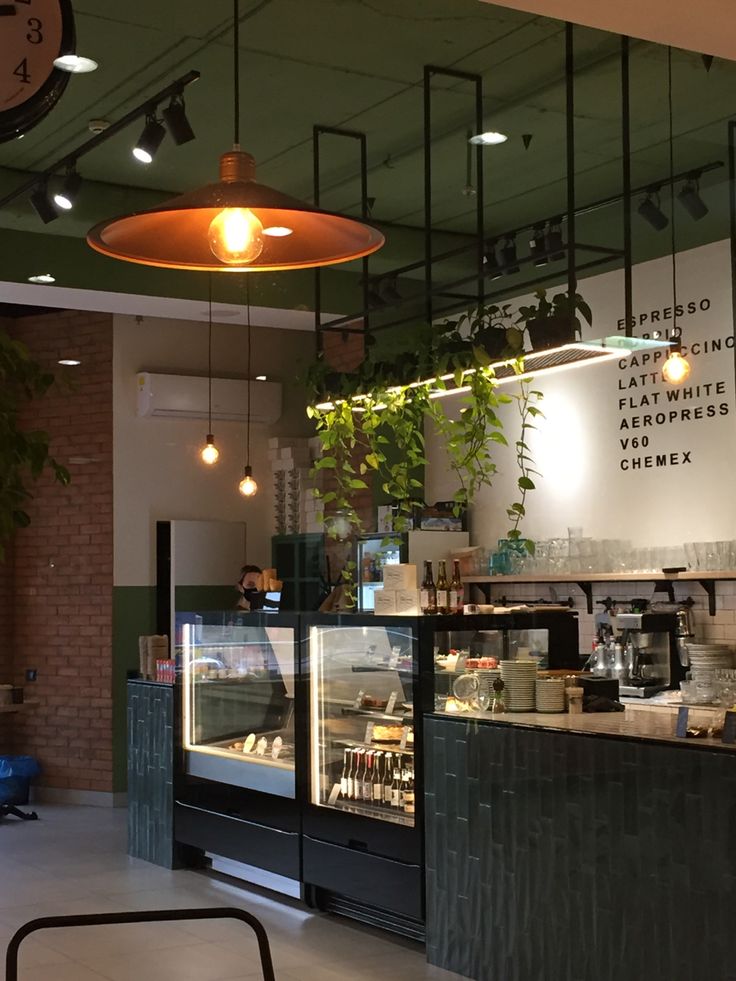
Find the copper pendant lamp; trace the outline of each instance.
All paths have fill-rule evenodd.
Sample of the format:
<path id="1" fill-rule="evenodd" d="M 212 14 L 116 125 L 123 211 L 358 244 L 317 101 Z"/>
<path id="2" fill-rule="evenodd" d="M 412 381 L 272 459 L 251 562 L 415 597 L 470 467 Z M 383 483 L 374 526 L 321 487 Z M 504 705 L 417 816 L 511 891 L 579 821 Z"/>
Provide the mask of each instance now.
<path id="1" fill-rule="evenodd" d="M 176 197 L 155 208 L 103 221 L 89 231 L 86 242 L 94 249 L 113 258 L 158 267 L 216 272 L 273 271 L 327 266 L 366 257 L 384 245 L 384 236 L 376 229 L 358 220 L 320 210 L 256 181 L 254 157 L 239 148 L 239 29 L 238 0 L 234 0 L 234 148 L 220 157 L 220 180 Z"/>

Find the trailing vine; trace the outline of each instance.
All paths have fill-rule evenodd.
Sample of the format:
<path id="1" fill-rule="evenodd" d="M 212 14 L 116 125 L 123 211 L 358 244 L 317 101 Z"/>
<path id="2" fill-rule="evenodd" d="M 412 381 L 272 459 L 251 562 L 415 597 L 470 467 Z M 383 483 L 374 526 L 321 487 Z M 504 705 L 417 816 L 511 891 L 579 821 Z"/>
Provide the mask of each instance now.
<path id="1" fill-rule="evenodd" d="M 424 425 L 430 419 L 446 450 L 449 466 L 457 478 L 458 489 L 453 496 L 456 514 L 472 503 L 481 487 L 490 487 L 498 470 L 494 455 L 499 448 L 509 447 L 499 409 L 516 401 L 521 419 L 521 431 L 515 446 L 515 458 L 520 471 L 517 483 L 521 497 L 506 510 L 513 524 L 508 536 L 533 553 L 534 542 L 522 538 L 520 526 L 525 514 L 527 492 L 534 489 L 532 461 L 527 436 L 535 416 L 542 414 L 535 404 L 543 395 L 532 389 L 528 380 L 520 379 L 518 394 L 500 391 L 493 368 L 476 362 L 474 368 L 455 367 L 451 383 L 436 376 L 431 384 L 399 383 L 385 375 L 383 366 L 367 363 L 357 375 L 328 375 L 323 365 L 313 368 L 311 384 L 324 399 L 325 386 L 340 387 L 340 394 L 308 408 L 308 416 L 314 420 L 322 446 L 322 457 L 314 463 L 313 474 L 324 474 L 330 483 L 314 493 L 333 514 L 326 521 L 326 533 L 335 540 L 363 532 L 363 525 L 353 503 L 354 493 L 369 486 L 364 478 L 371 473 L 385 494 L 396 502 L 398 513 L 393 523 L 395 533 L 407 529 L 415 500 L 422 497 L 422 483 L 415 474 L 426 463 Z M 447 399 L 436 396 L 455 387 L 463 389 L 459 412 L 449 413 Z M 350 600 L 354 600 L 354 562 L 349 562 L 343 572 L 343 581 Z M 522 360 L 514 363 L 517 374 L 523 373 Z"/>
<path id="2" fill-rule="evenodd" d="M 507 535 L 508 539 L 517 542 L 530 554 L 534 554 L 535 546 L 531 539 L 523 538 L 519 526 L 526 514 L 526 498 L 528 492 L 534 490 L 536 486 L 530 475 L 541 476 L 537 470 L 532 467 L 533 461 L 527 439 L 528 432 L 537 429 L 531 420 L 544 415 L 536 403 L 542 400 L 543 393 L 531 388 L 532 379 L 522 378 L 519 382 L 519 392 L 511 397 L 516 401 L 521 423 L 519 437 L 515 442 L 517 466 L 520 472 L 517 482 L 520 499 L 509 506 L 507 514 L 512 523 Z"/>

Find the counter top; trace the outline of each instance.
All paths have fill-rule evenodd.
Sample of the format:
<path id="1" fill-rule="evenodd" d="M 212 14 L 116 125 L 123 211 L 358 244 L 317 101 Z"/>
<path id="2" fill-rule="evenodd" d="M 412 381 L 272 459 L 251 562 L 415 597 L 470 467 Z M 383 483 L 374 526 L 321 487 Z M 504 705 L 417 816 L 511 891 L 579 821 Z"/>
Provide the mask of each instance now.
<path id="1" fill-rule="evenodd" d="M 722 751 L 736 753 L 736 744 L 723 744 L 719 738 L 707 737 L 680 738 L 675 735 L 675 729 L 678 706 L 643 707 L 628 705 L 624 712 L 614 713 L 549 714 L 545 713 L 507 713 L 494 715 L 481 711 L 472 711 L 450 714 L 439 712 L 433 714 L 434 718 L 461 721 L 471 720 L 491 725 L 514 726 L 560 732 L 671 744 L 682 747 Z M 719 710 L 710 708 L 692 708 L 691 719 L 697 723 L 718 714 Z"/>

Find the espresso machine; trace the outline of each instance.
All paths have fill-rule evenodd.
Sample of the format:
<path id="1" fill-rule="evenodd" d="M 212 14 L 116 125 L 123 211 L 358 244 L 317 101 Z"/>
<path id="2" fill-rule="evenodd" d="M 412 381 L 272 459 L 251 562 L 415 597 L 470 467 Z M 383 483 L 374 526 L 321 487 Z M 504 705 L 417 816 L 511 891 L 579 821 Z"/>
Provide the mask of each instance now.
<path id="1" fill-rule="evenodd" d="M 612 671 L 619 680 L 619 691 L 622 696 L 647 698 L 667 689 L 678 689 L 681 681 L 685 680 L 687 668 L 684 661 L 681 637 L 682 625 L 678 620 L 677 613 L 610 613 L 598 616 L 601 622 L 607 621 L 611 629 L 614 651 Z"/>

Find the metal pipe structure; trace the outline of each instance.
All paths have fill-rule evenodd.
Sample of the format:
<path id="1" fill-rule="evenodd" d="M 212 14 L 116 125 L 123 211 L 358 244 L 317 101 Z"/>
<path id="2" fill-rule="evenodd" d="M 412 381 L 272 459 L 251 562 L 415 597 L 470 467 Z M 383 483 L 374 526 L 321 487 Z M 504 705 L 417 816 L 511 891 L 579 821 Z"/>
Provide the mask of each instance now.
<path id="1" fill-rule="evenodd" d="M 633 329 L 632 249 L 631 206 L 631 163 L 630 98 L 629 41 L 629 37 L 621 36 L 621 85 L 622 107 L 622 157 L 623 171 L 622 175 L 623 191 L 622 203 L 623 207 L 624 274 L 625 336 L 631 337 Z"/>
<path id="2" fill-rule="evenodd" d="M 320 207 L 321 182 L 320 159 L 320 136 L 331 135 L 356 140 L 360 142 L 361 217 L 366 220 L 369 216 L 367 173 L 367 139 L 365 133 L 344 128 L 313 125 L 313 191 L 315 206 Z M 362 259 L 362 285 L 363 299 L 362 326 L 359 332 L 355 328 L 347 333 L 368 333 L 369 329 L 369 256 Z M 322 349 L 323 331 L 321 320 L 322 295 L 321 284 L 321 271 L 318 266 L 315 270 L 315 329 L 317 353 L 318 357 Z"/>

